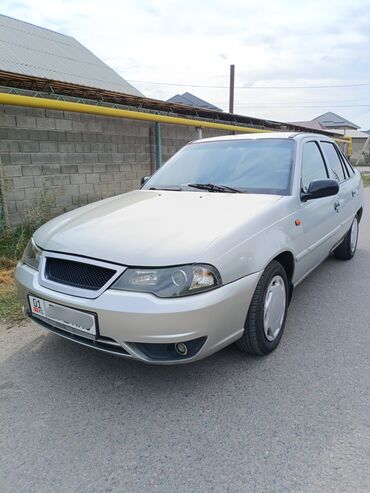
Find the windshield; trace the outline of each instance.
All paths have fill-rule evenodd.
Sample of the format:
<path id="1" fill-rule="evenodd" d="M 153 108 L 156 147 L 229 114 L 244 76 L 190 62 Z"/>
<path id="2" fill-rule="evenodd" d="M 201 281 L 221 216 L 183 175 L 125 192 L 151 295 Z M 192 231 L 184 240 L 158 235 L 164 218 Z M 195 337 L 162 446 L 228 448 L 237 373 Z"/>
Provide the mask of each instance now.
<path id="1" fill-rule="evenodd" d="M 156 189 L 195 190 L 194 184 L 210 184 L 237 189 L 243 192 L 288 195 L 290 191 L 293 158 L 295 142 L 290 139 L 264 139 L 226 140 L 194 143 L 186 146 L 166 162 L 144 186 L 143 189 L 158 188 Z M 222 191 L 215 188 L 209 191 Z M 192 183 L 192 187 L 187 186 Z"/>

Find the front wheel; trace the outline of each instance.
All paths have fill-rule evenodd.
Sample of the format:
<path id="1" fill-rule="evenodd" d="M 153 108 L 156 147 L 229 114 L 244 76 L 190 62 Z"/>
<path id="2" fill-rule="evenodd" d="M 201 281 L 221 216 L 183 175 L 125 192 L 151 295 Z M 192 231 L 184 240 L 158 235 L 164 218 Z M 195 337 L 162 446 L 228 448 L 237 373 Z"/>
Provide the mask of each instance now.
<path id="1" fill-rule="evenodd" d="M 242 336 L 236 343 L 239 348 L 245 352 L 257 355 L 264 355 L 269 353 L 277 347 L 281 339 L 285 325 L 288 303 L 288 280 L 285 270 L 280 263 L 276 261 L 272 261 L 266 268 L 261 277 L 258 283 L 250 304 L 244 328 L 244 332 Z"/>
<path id="2" fill-rule="evenodd" d="M 347 233 L 343 240 L 334 251 L 335 257 L 342 260 L 350 260 L 354 255 L 356 251 L 357 247 L 359 227 L 358 216 L 356 215 L 353 221 L 350 229 Z"/>

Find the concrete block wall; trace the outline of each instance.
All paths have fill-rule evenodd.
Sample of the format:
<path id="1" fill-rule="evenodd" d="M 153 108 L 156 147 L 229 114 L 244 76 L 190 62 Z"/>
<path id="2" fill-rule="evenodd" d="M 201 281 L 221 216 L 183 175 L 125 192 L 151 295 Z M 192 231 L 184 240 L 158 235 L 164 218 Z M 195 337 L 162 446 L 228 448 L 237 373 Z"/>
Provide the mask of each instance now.
<path id="1" fill-rule="evenodd" d="M 153 123 L 44 109 L 0 105 L 0 181 L 2 204 L 7 225 L 13 226 L 22 222 L 24 216 L 38 197 L 45 192 L 51 207 L 51 214 L 56 215 L 81 205 L 138 188 L 142 176 L 150 175 L 155 170 L 155 144 Z M 163 162 L 188 142 L 197 138 L 196 128 L 173 125 L 161 125 Z M 203 136 L 220 135 L 221 131 L 203 130 Z"/>
<path id="2" fill-rule="evenodd" d="M 161 124 L 161 132 L 162 152 L 163 162 L 167 161 L 169 158 L 185 145 L 190 142 L 199 138 L 197 129 L 193 127 L 187 127 L 175 125 Z M 226 131 L 211 129 L 202 129 L 202 138 L 225 135 Z"/>

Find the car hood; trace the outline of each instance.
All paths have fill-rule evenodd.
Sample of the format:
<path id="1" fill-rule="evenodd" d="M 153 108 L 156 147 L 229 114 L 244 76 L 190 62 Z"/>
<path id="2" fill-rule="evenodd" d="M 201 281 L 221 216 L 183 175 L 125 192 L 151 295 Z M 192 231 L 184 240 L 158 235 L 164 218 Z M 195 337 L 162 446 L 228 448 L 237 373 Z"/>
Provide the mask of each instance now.
<path id="1" fill-rule="evenodd" d="M 196 262 L 212 262 L 206 255 L 208 247 L 255 218 L 282 197 L 273 195 L 163 191 L 139 190 L 94 203 L 66 213 L 48 222 L 35 233 L 34 240 L 42 248 L 46 250 L 84 256 L 132 266 L 154 266 L 182 264 Z"/>

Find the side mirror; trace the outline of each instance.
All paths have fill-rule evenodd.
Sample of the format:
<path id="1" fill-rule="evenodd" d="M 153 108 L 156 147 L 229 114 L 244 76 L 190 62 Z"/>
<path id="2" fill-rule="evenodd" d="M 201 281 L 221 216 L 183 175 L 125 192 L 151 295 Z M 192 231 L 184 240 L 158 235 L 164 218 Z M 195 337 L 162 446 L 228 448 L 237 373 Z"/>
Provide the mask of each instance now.
<path id="1" fill-rule="evenodd" d="M 142 177 L 141 180 L 141 186 L 142 186 L 149 180 L 150 176 L 144 176 L 146 177 Z"/>
<path id="2" fill-rule="evenodd" d="M 307 192 L 301 192 L 301 200 L 304 202 L 308 200 L 314 199 L 336 195 L 339 191 L 339 185 L 337 181 L 330 179 L 326 179 L 320 180 L 321 179 L 311 180 Z"/>

